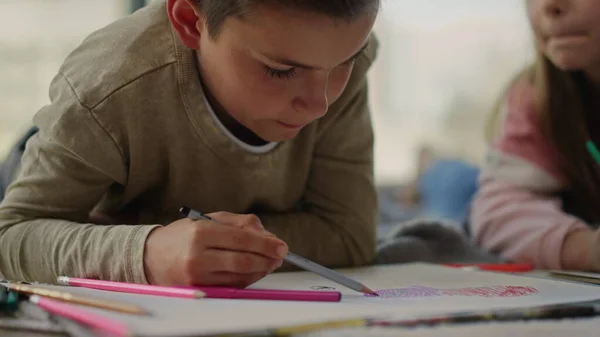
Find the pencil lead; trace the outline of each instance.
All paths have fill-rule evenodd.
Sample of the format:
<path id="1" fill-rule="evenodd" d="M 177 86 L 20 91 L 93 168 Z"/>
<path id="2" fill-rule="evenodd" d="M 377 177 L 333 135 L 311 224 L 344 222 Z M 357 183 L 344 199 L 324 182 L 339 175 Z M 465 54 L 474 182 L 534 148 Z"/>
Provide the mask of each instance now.
<path id="1" fill-rule="evenodd" d="M 369 288 L 365 286 L 363 286 L 361 290 L 361 292 L 365 293 L 366 294 L 378 297 L 379 295 L 375 292 Z"/>

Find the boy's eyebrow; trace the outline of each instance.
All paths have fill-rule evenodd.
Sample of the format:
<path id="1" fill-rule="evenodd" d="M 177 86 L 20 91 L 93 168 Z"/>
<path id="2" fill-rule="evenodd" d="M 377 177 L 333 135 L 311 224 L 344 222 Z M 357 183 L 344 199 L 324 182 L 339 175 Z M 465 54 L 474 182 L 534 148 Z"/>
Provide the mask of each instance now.
<path id="1" fill-rule="evenodd" d="M 284 58 L 279 58 L 275 57 L 273 58 L 269 57 L 271 60 L 279 64 L 288 66 L 293 67 L 305 69 L 320 69 L 320 67 L 319 67 L 303 64 L 299 62 L 292 60 Z M 356 58 L 369 47 L 369 42 L 368 40 L 358 52 L 357 52 L 352 56 L 340 64 L 344 64 L 349 62 Z"/>

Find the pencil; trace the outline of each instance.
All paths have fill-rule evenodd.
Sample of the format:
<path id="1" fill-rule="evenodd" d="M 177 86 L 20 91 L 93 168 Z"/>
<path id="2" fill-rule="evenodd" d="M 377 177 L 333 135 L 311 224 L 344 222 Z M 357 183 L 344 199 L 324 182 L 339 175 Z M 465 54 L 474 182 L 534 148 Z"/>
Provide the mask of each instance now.
<path id="1" fill-rule="evenodd" d="M 94 329 L 108 333 L 112 336 L 125 337 L 130 335 L 129 329 L 124 323 L 103 317 L 77 307 L 58 301 L 36 295 L 30 297 L 29 301 L 52 314 L 68 318 Z"/>
<path id="2" fill-rule="evenodd" d="M 59 284 L 64 285 L 102 290 L 116 292 L 130 293 L 137 294 L 158 296 L 184 298 L 191 299 L 199 299 L 205 297 L 206 294 L 201 291 L 194 289 L 187 289 L 183 288 L 148 285 L 119 282 L 108 281 L 61 276 L 57 278 Z"/>
<path id="3" fill-rule="evenodd" d="M 309 260 L 293 253 L 288 253 L 285 259 L 286 261 L 306 270 L 313 272 L 321 276 L 358 292 L 378 296 L 375 292 L 363 284 L 340 273 Z"/>
<path id="4" fill-rule="evenodd" d="M 503 263 L 495 264 L 467 264 L 458 264 L 452 263 L 450 264 L 444 264 L 444 266 L 462 269 L 465 270 L 473 270 L 492 271 L 512 273 L 520 272 L 524 272 L 531 271 L 535 269 L 532 264 Z"/>
<path id="5" fill-rule="evenodd" d="M 588 151 L 593 158 L 596 162 L 596 163 L 600 165 L 600 152 L 596 146 L 595 145 L 593 141 L 589 140 L 586 143 L 586 147 Z"/>
<path id="6" fill-rule="evenodd" d="M 371 295 L 378 296 L 373 290 L 361 283 L 342 274 L 298 255 L 290 252 L 284 259 L 285 261 L 303 269 L 307 270 L 355 291 Z M 200 212 L 194 210 L 188 207 L 181 207 L 180 212 L 186 217 L 196 220 L 204 220 L 215 221 L 214 219 Z"/>
<path id="7" fill-rule="evenodd" d="M 149 313 L 141 308 L 135 305 L 115 301 L 111 301 L 75 295 L 67 292 L 63 292 L 21 284 L 2 284 L 7 288 L 13 291 L 30 295 L 37 295 L 54 299 L 59 301 L 88 306 L 123 313 L 139 315 L 149 315 Z"/>
<path id="8" fill-rule="evenodd" d="M 335 329 L 341 329 L 354 328 L 365 327 L 369 324 L 369 320 L 363 319 L 350 319 L 346 320 L 331 321 L 311 324 L 310 324 L 287 327 L 278 328 L 272 331 L 268 331 L 269 334 L 273 336 L 283 337 L 292 336 L 314 332 Z M 260 336 L 267 335 L 264 334 Z"/>
<path id="9" fill-rule="evenodd" d="M 299 334 L 330 329 L 353 328 L 361 327 L 402 328 L 413 328 L 421 326 L 435 326 L 445 324 L 455 324 L 472 323 L 492 321 L 514 321 L 577 318 L 590 317 L 600 315 L 600 307 L 588 304 L 583 304 L 579 305 L 564 305 L 532 307 L 519 309 L 507 309 L 491 311 L 467 312 L 410 319 L 405 319 L 391 320 L 372 318 L 364 318 L 341 320 L 334 320 L 311 324 L 282 327 L 271 330 L 258 331 L 242 335 L 245 337 L 256 337 L 269 335 L 280 337 L 287 337 Z"/>
<path id="10" fill-rule="evenodd" d="M 531 320 L 557 319 L 590 317 L 599 315 L 600 311 L 598 307 L 594 305 L 585 304 L 583 305 L 570 305 L 548 306 L 529 308 L 488 311 L 474 312 L 466 312 L 416 319 L 392 321 L 380 320 L 382 321 L 373 320 L 369 322 L 368 326 L 401 327 L 434 326 L 434 325 L 447 324 L 471 323 L 493 321 L 508 321 Z"/>
<path id="11" fill-rule="evenodd" d="M 206 294 L 206 298 L 233 299 L 259 300 L 282 301 L 303 301 L 326 302 L 339 302 L 341 299 L 341 293 L 337 291 L 316 291 L 288 290 L 258 289 L 252 289 L 248 288 L 244 289 L 223 287 L 198 287 L 202 292 Z"/>

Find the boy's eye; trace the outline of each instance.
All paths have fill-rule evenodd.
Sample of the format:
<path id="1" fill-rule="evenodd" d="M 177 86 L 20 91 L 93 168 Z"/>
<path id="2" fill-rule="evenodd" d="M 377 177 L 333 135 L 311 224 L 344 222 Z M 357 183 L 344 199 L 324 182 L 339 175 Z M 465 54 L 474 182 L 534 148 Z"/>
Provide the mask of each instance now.
<path id="1" fill-rule="evenodd" d="M 264 66 L 265 70 L 265 73 L 269 76 L 273 78 L 280 79 L 287 79 L 295 76 L 296 74 L 296 69 L 292 68 L 284 70 L 275 69 L 267 66 Z"/>

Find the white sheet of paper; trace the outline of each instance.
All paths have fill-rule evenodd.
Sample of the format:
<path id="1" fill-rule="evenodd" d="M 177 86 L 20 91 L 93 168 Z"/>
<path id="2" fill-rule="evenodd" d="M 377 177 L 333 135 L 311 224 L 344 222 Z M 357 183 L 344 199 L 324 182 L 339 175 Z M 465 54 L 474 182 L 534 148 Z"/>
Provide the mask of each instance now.
<path id="1" fill-rule="evenodd" d="M 275 274 L 257 283 L 254 287 L 305 290 L 327 287 L 342 291 L 344 304 L 361 304 L 362 306 L 375 308 L 390 307 L 389 314 L 395 318 L 401 318 L 443 313 L 478 310 L 520 308 L 595 300 L 600 299 L 600 287 L 583 285 L 545 279 L 512 275 L 507 273 L 496 273 L 481 271 L 469 271 L 432 265 L 415 263 L 399 266 L 381 266 L 343 271 L 347 275 L 361 282 L 375 291 L 383 289 L 394 289 L 404 297 L 390 298 L 375 298 L 362 295 L 308 272 Z M 514 296 L 520 293 L 526 294 L 521 296 Z"/>
<path id="2" fill-rule="evenodd" d="M 407 264 L 395 266 L 381 266 L 341 271 L 375 290 L 393 289 L 405 298 L 371 298 L 347 289 L 309 272 L 301 272 L 274 274 L 255 284 L 253 288 L 309 290 L 315 287 L 331 287 L 344 293 L 341 303 L 222 300 L 211 299 L 189 300 L 104 292 L 79 288 L 66 288 L 71 292 L 130 302 L 143 306 L 154 313 L 154 317 L 139 317 L 98 310 L 94 312 L 126 322 L 138 336 L 180 336 L 224 334 L 254 331 L 341 319 L 368 317 L 376 317 L 401 319 L 424 315 L 465 311 L 524 307 L 596 300 L 600 298 L 600 287 L 496 273 L 462 270 L 423 264 Z M 527 296 L 497 297 L 511 292 L 506 287 L 514 287 L 513 292 L 528 290 Z M 409 290 L 413 286 L 428 287 Z M 429 296 L 415 296 L 427 292 Z M 492 297 L 481 296 L 486 294 Z"/>

